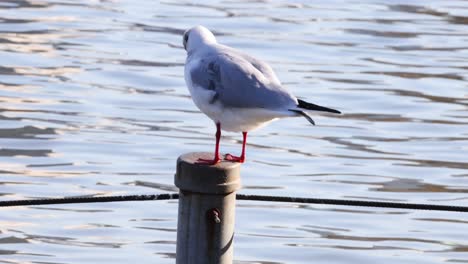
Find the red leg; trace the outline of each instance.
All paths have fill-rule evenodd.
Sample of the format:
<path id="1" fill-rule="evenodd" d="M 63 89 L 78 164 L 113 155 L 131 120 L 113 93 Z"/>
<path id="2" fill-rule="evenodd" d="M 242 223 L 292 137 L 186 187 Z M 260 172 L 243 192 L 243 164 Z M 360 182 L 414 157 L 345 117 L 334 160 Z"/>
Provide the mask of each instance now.
<path id="1" fill-rule="evenodd" d="M 219 154 L 219 146 L 221 135 L 221 127 L 220 123 L 216 123 L 216 128 L 217 128 L 215 136 L 216 136 L 216 140 L 215 151 L 213 160 L 209 159 L 201 159 L 201 158 L 195 163 L 197 164 L 210 165 L 214 165 L 221 161 Z"/>
<path id="2" fill-rule="evenodd" d="M 242 132 L 243 136 L 242 152 L 240 157 L 231 155 L 232 154 L 226 154 L 225 159 L 225 160 L 242 163 L 245 161 L 245 150 L 247 138 L 247 132 Z"/>

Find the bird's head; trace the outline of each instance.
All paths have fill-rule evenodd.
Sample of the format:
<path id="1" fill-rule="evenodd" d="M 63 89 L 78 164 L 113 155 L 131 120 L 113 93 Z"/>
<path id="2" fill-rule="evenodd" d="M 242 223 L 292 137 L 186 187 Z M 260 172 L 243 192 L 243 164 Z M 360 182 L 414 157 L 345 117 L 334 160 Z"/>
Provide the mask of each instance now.
<path id="1" fill-rule="evenodd" d="M 206 28 L 202 26 L 196 26 L 184 32 L 183 39 L 183 43 L 184 47 L 187 52 L 196 48 L 204 44 L 216 43 L 216 39 L 212 32 L 210 31 Z"/>

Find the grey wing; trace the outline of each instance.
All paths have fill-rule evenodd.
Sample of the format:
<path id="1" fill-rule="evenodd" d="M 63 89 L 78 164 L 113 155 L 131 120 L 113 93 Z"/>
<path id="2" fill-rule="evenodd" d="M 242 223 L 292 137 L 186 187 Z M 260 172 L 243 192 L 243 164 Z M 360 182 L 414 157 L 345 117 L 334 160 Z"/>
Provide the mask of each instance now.
<path id="1" fill-rule="evenodd" d="M 283 109 L 287 107 L 294 107 L 297 103 L 296 98 L 286 90 L 278 83 L 276 78 L 272 78 L 258 69 L 250 62 L 241 56 L 222 54 L 217 54 L 210 56 L 206 56 L 200 61 L 199 65 L 190 72 L 192 81 L 195 84 L 206 89 L 216 91 L 210 103 L 214 103 L 218 101 L 226 107 L 256 108 L 275 109 Z"/>
<path id="2" fill-rule="evenodd" d="M 248 61 L 257 69 L 267 78 L 276 83 L 281 86 L 281 83 L 277 77 L 271 66 L 264 62 L 258 59 L 247 54 L 241 53 L 238 54 L 244 58 L 244 59 Z"/>
<path id="3" fill-rule="evenodd" d="M 281 83 L 277 77 L 271 66 L 266 63 L 265 62 L 250 55 L 242 52 L 233 48 L 223 45 L 218 45 L 218 47 L 228 54 L 233 54 L 238 57 L 240 57 L 248 62 L 259 71 L 267 78 L 272 82 L 274 82 L 279 85 L 281 85 Z"/>

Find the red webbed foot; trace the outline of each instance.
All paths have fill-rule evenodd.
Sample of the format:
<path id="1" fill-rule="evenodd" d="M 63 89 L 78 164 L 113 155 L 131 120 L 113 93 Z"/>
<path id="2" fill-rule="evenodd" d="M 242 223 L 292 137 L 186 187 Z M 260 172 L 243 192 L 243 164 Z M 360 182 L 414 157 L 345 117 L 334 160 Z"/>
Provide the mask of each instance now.
<path id="1" fill-rule="evenodd" d="M 214 165 L 220 162 L 221 160 L 222 159 L 218 156 L 214 156 L 216 157 L 213 159 L 204 159 L 200 158 L 194 163 L 196 164 L 205 165 L 209 166 Z"/>
<path id="2" fill-rule="evenodd" d="M 226 154 L 224 159 L 228 161 L 235 162 L 244 163 L 245 159 L 245 157 L 243 156 L 235 156 L 230 154 Z"/>

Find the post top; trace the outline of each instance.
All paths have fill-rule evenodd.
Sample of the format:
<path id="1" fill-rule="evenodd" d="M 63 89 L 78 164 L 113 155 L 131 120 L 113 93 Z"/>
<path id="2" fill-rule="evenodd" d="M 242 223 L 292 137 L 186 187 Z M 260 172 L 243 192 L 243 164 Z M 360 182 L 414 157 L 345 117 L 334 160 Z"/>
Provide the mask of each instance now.
<path id="1" fill-rule="evenodd" d="M 210 194 L 227 194 L 235 191 L 241 188 L 240 173 L 240 163 L 226 161 L 222 161 L 212 166 L 195 163 L 201 158 L 204 159 L 212 159 L 214 154 L 205 152 L 193 152 L 181 155 L 177 161 L 177 168 L 175 178 L 175 184 L 180 190 Z"/>

